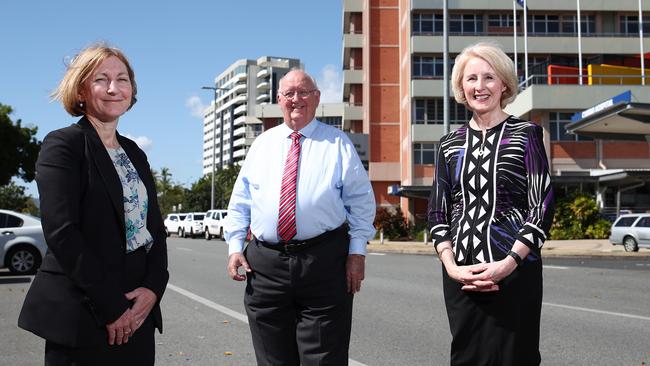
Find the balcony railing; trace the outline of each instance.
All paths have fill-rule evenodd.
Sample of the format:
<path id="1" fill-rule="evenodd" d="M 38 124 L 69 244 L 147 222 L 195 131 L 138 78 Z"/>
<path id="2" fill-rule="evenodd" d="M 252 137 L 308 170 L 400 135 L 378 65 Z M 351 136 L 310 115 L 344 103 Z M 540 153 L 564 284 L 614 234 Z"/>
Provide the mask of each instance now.
<path id="1" fill-rule="evenodd" d="M 528 77 L 528 79 L 524 80 L 519 83 L 519 89 L 522 90 L 532 85 L 575 85 L 579 84 L 580 75 L 574 74 L 533 74 Z M 582 74 L 583 80 L 583 86 L 606 85 L 642 85 L 641 81 L 642 75 L 608 75 L 604 74 L 590 75 L 586 74 Z M 645 75 L 645 85 L 650 85 L 650 75 Z"/>

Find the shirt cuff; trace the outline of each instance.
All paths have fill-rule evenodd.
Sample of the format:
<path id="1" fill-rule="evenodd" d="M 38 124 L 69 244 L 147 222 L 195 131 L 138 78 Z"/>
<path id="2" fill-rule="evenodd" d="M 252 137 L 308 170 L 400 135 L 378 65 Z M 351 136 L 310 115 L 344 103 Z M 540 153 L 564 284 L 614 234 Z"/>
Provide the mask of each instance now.
<path id="1" fill-rule="evenodd" d="M 228 244 L 229 246 L 229 256 L 234 253 L 239 253 L 243 252 L 244 244 L 244 240 L 238 239 L 233 238 Z"/>
<path id="2" fill-rule="evenodd" d="M 533 252 L 538 253 L 542 247 L 546 239 L 546 235 L 544 231 L 538 227 L 530 223 L 526 223 L 520 230 L 515 238 L 530 248 Z"/>
<path id="3" fill-rule="evenodd" d="M 357 239 L 353 238 L 350 240 L 349 249 L 349 254 L 355 254 L 366 255 L 366 251 L 367 241 L 365 241 L 361 239 L 355 238 Z"/>

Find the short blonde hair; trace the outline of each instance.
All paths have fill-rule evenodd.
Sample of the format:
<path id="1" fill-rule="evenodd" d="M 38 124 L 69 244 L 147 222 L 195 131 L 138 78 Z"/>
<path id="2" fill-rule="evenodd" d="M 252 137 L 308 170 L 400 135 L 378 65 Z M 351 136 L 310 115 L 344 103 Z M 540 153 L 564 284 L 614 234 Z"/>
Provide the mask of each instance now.
<path id="1" fill-rule="evenodd" d="M 468 61 L 475 57 L 481 58 L 485 61 L 494 69 L 496 74 L 501 80 L 506 88 L 501 97 L 501 108 L 503 108 L 514 100 L 518 93 L 518 81 L 513 61 L 508 57 L 496 43 L 488 42 L 480 42 L 467 47 L 456 57 L 451 76 L 452 84 L 452 88 L 456 102 L 468 106 L 462 86 L 464 69 Z"/>
<path id="2" fill-rule="evenodd" d="M 67 71 L 58 86 L 51 95 L 52 98 L 61 102 L 66 111 L 73 116 L 81 116 L 85 114 L 85 107 L 81 102 L 79 97 L 84 83 L 101 63 L 112 56 L 116 57 L 125 64 L 128 73 L 132 88 L 132 98 L 129 110 L 136 102 L 137 87 L 133 70 L 128 60 L 122 51 L 114 47 L 110 47 L 104 43 L 96 43 L 80 51 L 67 66 Z"/>

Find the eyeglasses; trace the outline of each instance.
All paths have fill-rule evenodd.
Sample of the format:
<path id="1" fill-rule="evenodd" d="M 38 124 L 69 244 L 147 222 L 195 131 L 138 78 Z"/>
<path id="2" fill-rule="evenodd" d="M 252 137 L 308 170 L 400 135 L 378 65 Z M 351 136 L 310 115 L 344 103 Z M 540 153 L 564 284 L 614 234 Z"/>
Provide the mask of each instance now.
<path id="1" fill-rule="evenodd" d="M 313 90 L 308 90 L 310 91 L 302 90 L 294 90 L 292 91 L 278 92 L 287 99 L 293 99 L 296 94 L 300 99 L 304 99 L 306 98 L 314 92 L 317 90 L 315 89 Z"/>

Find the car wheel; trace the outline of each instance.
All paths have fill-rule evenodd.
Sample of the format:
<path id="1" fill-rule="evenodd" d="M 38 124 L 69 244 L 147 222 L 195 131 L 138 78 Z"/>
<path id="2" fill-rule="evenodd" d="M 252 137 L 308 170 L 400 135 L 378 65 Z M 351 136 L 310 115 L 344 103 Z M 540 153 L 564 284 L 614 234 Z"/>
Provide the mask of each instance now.
<path id="1" fill-rule="evenodd" d="M 171 235 L 168 229 L 165 227 L 165 232 L 167 237 L 169 237 Z"/>
<path id="2" fill-rule="evenodd" d="M 629 236 L 626 236 L 623 241 L 623 244 L 625 251 L 630 252 L 637 252 L 639 249 L 636 241 L 633 237 Z"/>
<path id="3" fill-rule="evenodd" d="M 219 237 L 223 240 L 225 240 L 224 235 L 223 228 L 220 228 Z"/>
<path id="4" fill-rule="evenodd" d="M 17 247 L 13 247 L 8 253 L 6 261 L 7 266 L 11 273 L 23 275 L 34 274 L 40 266 L 42 260 L 39 252 L 36 248 L 29 246 L 19 246 Z"/>
<path id="5" fill-rule="evenodd" d="M 193 239 L 194 237 L 195 239 L 195 235 L 193 231 L 193 227 L 192 229 L 191 227 L 189 237 Z"/>
<path id="6" fill-rule="evenodd" d="M 205 239 L 207 240 L 211 240 L 212 236 L 210 235 L 209 230 L 207 227 L 205 230 Z"/>
<path id="7" fill-rule="evenodd" d="M 179 238 L 183 237 L 183 232 L 182 228 L 179 227 L 178 230 L 177 234 Z"/>

